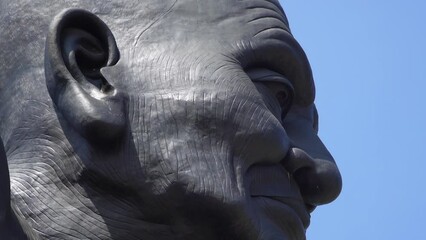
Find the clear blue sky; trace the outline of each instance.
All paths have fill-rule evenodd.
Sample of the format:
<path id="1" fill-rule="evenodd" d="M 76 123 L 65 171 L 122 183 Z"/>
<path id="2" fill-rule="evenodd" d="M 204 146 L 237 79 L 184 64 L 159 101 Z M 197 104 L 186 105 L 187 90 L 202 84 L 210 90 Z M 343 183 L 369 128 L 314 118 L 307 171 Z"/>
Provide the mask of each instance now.
<path id="1" fill-rule="evenodd" d="M 305 50 L 310 60 L 316 82 L 317 94 L 316 102 L 320 113 L 320 136 L 333 154 L 343 175 L 343 190 L 338 200 L 329 205 L 321 207 L 313 213 L 311 226 L 307 232 L 308 240 L 406 240 L 426 240 L 426 57 L 426 0 L 343 0 L 302 1 L 290 0 L 280 0 L 289 20 L 293 34 Z"/>

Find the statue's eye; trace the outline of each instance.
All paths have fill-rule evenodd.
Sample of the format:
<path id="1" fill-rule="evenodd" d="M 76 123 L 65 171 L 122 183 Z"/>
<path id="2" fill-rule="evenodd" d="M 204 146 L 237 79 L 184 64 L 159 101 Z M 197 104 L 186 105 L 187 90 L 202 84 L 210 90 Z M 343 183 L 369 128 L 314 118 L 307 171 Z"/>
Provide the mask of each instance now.
<path id="1" fill-rule="evenodd" d="M 290 81 L 282 75 L 268 69 L 261 68 L 257 69 L 252 69 L 246 72 L 254 83 L 257 89 L 262 96 L 265 103 L 271 112 L 279 119 L 283 120 L 291 107 L 294 95 L 294 90 L 292 85 Z"/>
<path id="2" fill-rule="evenodd" d="M 294 94 L 294 92 L 293 88 L 290 83 L 279 82 L 273 81 L 269 81 L 271 82 L 262 82 L 269 90 L 271 93 L 275 98 L 279 105 L 281 109 L 281 119 L 284 119 L 291 107 Z M 284 79 L 288 81 L 288 80 L 284 78 Z M 276 77 L 275 80 L 277 80 Z"/>

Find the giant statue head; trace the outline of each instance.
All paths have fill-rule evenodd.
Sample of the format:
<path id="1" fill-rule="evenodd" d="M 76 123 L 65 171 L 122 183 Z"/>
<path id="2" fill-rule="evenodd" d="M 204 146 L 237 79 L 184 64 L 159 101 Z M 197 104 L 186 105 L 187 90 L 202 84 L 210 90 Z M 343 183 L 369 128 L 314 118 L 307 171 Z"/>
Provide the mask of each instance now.
<path id="1" fill-rule="evenodd" d="M 285 15 L 277 0 L 207 0 L 75 1 L 17 0 L 0 2 L 0 134 L 4 147 L 0 147 L 0 232 L 7 239 L 39 239 L 248 240 L 256 239 L 275 240 L 305 239 L 305 232 L 310 222 L 310 214 L 317 206 L 334 201 L 341 189 L 341 176 L 331 155 L 318 137 L 318 115 L 314 103 L 315 90 L 311 70 L 305 54 L 292 35 Z"/>

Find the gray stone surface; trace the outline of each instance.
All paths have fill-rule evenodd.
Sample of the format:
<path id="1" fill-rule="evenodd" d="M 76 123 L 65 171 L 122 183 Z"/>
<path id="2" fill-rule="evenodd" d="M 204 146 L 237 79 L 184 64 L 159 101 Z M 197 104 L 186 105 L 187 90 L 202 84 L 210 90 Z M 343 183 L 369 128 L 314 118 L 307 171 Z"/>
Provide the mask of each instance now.
<path id="1" fill-rule="evenodd" d="M 0 151 L 0 236 L 4 239 L 227 239 L 240 240 L 305 239 L 305 231 L 310 222 L 310 214 L 317 206 L 333 201 L 341 191 L 341 177 L 333 158 L 317 136 L 318 116 L 314 103 L 315 88 L 309 63 L 303 51 L 291 34 L 286 17 L 277 0 L 267 0 L 77 1 L 0 1 L 0 136 L 5 146 Z"/>

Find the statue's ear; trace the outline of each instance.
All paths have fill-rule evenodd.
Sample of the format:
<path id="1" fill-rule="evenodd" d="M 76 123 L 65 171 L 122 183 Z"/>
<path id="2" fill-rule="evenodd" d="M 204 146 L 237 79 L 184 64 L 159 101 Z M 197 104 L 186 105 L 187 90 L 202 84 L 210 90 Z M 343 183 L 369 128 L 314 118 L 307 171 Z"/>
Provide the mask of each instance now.
<path id="1" fill-rule="evenodd" d="M 113 139 L 123 132 L 125 125 L 124 108 L 122 96 L 117 91 L 101 74 L 101 68 L 115 65 L 119 59 L 119 54 L 114 37 L 105 23 L 95 15 L 85 10 L 77 9 L 67 9 L 56 16 L 50 26 L 46 42 L 45 63 L 46 80 L 49 93 L 57 108 L 71 125 L 81 134 L 92 141 L 103 142 Z"/>

